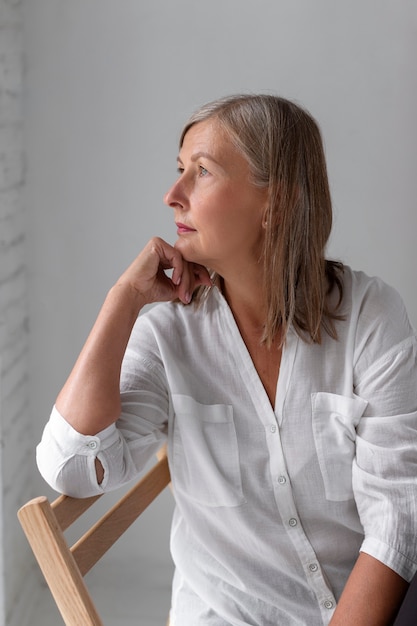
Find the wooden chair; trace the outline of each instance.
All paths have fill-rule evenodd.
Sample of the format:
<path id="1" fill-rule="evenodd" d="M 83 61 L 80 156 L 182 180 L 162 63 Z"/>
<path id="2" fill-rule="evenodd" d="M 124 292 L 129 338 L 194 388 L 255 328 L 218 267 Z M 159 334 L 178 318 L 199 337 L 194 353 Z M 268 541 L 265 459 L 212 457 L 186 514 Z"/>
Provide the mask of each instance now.
<path id="1" fill-rule="evenodd" d="M 166 454 L 164 450 L 158 457 L 158 462 L 97 522 L 70 548 L 63 533 L 91 506 L 102 496 L 98 495 L 83 500 L 62 495 L 51 503 L 43 496 L 32 499 L 18 511 L 18 517 L 62 617 L 66 626 L 104 626 L 83 578 L 84 576 L 170 482 L 170 476 Z"/>

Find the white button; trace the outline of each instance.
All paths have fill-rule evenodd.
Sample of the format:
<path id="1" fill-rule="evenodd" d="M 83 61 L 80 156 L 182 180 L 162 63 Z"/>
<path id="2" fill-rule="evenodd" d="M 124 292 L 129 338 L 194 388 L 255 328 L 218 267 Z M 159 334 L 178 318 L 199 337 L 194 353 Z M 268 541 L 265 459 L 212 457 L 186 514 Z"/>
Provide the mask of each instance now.
<path id="1" fill-rule="evenodd" d="M 94 450 L 97 448 L 97 444 L 98 445 L 96 441 L 92 440 L 87 443 L 87 444 L 90 449 Z"/>
<path id="2" fill-rule="evenodd" d="M 286 482 L 286 477 L 282 475 L 278 477 L 278 482 L 280 485 L 284 485 Z"/>
<path id="3" fill-rule="evenodd" d="M 324 607 L 327 609 L 332 609 L 334 605 L 333 601 L 331 600 L 326 600 L 324 603 Z"/>
<path id="4" fill-rule="evenodd" d="M 318 569 L 318 565 L 315 563 L 311 563 L 309 566 L 309 570 L 312 572 L 316 572 Z"/>
<path id="5" fill-rule="evenodd" d="M 270 429 L 271 433 L 275 433 L 277 430 L 277 426 L 275 425 L 271 425 Z"/>
<path id="6" fill-rule="evenodd" d="M 295 527 L 296 526 L 298 522 L 297 523 L 297 519 L 293 518 L 292 517 L 289 521 L 289 525 L 292 527 Z"/>

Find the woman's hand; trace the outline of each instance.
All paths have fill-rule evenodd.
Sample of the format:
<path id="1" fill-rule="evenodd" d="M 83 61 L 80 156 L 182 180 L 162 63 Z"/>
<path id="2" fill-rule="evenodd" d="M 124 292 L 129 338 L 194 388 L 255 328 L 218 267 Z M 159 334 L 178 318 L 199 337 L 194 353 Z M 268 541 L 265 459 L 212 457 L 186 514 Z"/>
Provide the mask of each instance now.
<path id="1" fill-rule="evenodd" d="M 153 238 L 110 290 L 89 336 L 67 381 L 58 396 L 56 403 L 57 409 L 78 432 L 85 434 L 96 434 L 118 419 L 120 412 L 120 397 L 119 384 L 121 364 L 133 326 L 142 307 L 149 303 L 179 299 L 186 304 L 190 302 L 194 289 L 200 285 L 210 285 L 211 281 L 207 270 L 202 266 L 185 261 L 179 251 L 161 239 Z M 166 274 L 166 270 L 172 270 L 171 278 Z"/>
<path id="2" fill-rule="evenodd" d="M 179 299 L 187 305 L 191 300 L 194 289 L 201 285 L 211 286 L 211 280 L 207 269 L 198 264 L 185 261 L 177 249 L 159 238 L 152 238 L 142 251 L 117 282 L 117 286 L 130 285 L 139 295 L 143 304 Z M 171 277 L 167 275 L 167 270 L 172 270 Z"/>

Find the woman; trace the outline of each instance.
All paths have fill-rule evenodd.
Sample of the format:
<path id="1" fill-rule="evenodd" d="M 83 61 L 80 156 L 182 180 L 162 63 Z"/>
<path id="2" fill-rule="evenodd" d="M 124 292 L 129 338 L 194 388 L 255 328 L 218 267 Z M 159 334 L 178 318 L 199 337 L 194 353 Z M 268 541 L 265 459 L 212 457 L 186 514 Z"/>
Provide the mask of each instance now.
<path id="1" fill-rule="evenodd" d="M 416 340 L 399 296 L 382 282 L 323 258 L 331 227 L 331 204 L 320 132 L 311 116 L 293 103 L 273 96 L 234 96 L 206 105 L 191 118 L 181 135 L 177 180 L 164 198 L 174 213 L 179 238 L 173 247 L 159 238 L 152 239 L 108 294 L 95 325 L 70 376 L 59 395 L 37 452 L 40 472 L 56 490 L 82 497 L 114 488 L 135 476 L 166 440 L 176 504 L 171 543 L 175 567 L 171 619 L 172 626 L 284 626 L 288 625 L 377 626 L 391 624 L 417 565 L 416 527 L 416 427 L 417 421 Z M 143 305 L 164 302 L 138 317 Z"/>

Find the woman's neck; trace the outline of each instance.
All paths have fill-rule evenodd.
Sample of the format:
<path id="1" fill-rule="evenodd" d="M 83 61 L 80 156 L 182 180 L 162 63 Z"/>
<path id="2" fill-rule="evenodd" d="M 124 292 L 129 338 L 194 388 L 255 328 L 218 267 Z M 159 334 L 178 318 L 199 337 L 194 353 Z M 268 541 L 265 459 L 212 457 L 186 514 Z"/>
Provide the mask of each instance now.
<path id="1" fill-rule="evenodd" d="M 262 335 L 265 327 L 266 311 L 266 302 L 264 294 L 263 280 L 259 276 L 251 278 L 247 276 L 235 281 L 226 280 L 222 278 L 221 283 L 222 292 L 231 310 L 240 329 L 244 329 L 248 332 Z"/>
<path id="2" fill-rule="evenodd" d="M 263 281 L 259 279 L 251 282 L 246 279 L 238 282 L 233 282 L 222 280 L 222 290 L 231 310 L 240 333 L 249 353 L 255 368 L 267 394 L 272 407 L 275 407 L 275 397 L 282 353 L 280 333 L 272 341 L 268 346 L 263 340 L 266 320 L 266 304 L 264 294 Z"/>

